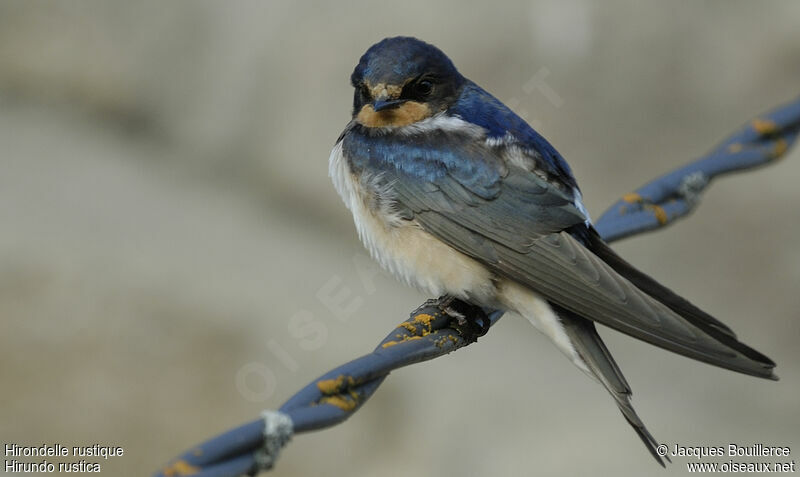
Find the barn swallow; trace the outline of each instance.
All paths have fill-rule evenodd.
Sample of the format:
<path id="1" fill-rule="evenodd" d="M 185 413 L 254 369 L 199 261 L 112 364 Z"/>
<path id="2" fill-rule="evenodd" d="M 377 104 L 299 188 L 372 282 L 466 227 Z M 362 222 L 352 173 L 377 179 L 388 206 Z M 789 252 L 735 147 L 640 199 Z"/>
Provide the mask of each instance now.
<path id="1" fill-rule="evenodd" d="M 655 449 L 657 444 L 630 404 L 631 389 L 596 331 L 595 322 L 681 355 L 745 374 L 776 380 L 773 361 L 738 340 L 732 329 L 640 271 L 616 254 L 598 235 L 583 204 L 581 193 L 569 165 L 549 142 L 491 94 L 460 74 L 448 57 L 434 46 L 411 37 L 386 38 L 367 49 L 350 77 L 354 92 L 352 118 L 335 144 L 329 160 L 329 172 L 335 187 L 352 214 L 361 241 L 380 265 L 401 280 L 433 296 L 447 294 L 481 307 L 515 312 L 532 322 L 580 369 L 603 384 L 653 456 L 664 466 Z"/>

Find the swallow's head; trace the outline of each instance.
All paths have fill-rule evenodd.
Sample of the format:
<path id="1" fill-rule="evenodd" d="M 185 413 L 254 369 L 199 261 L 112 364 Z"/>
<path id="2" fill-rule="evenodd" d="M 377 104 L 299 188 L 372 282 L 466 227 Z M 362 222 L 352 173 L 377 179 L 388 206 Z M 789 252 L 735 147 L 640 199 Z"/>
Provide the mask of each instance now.
<path id="1" fill-rule="evenodd" d="M 454 102 L 461 87 L 465 81 L 445 54 L 434 46 L 411 37 L 396 37 L 385 39 L 370 47 L 363 55 L 351 76 L 351 83 L 355 89 L 353 118 L 365 127 L 401 127 L 423 120 L 445 109 Z"/>

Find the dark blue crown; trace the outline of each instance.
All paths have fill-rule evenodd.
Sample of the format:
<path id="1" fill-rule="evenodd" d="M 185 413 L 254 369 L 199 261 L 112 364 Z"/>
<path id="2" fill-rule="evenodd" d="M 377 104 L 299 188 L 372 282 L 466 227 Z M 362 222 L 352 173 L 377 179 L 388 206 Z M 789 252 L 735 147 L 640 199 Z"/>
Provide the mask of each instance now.
<path id="1" fill-rule="evenodd" d="M 366 79 L 373 84 L 383 83 L 390 84 L 403 84 L 407 79 L 417 77 L 425 73 L 443 78 L 460 78 L 460 75 L 450 59 L 440 50 L 434 46 L 412 37 L 393 37 L 384 39 L 370 47 L 361 58 L 351 77 L 351 83 L 356 86 Z"/>

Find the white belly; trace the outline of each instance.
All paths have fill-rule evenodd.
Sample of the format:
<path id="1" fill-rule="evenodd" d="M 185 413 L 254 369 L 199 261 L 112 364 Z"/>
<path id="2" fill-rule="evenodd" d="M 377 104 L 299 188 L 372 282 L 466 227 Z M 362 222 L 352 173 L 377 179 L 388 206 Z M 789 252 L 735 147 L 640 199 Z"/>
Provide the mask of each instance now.
<path id="1" fill-rule="evenodd" d="M 338 192 L 353 215 L 360 239 L 373 257 L 385 269 L 401 280 L 433 296 L 448 294 L 486 305 L 495 303 L 495 288 L 490 271 L 484 266 L 423 231 L 413 222 L 394 217 L 388 208 L 376 210 L 362 184 L 350 171 L 339 142 L 334 148 L 330 156 L 329 173 Z"/>

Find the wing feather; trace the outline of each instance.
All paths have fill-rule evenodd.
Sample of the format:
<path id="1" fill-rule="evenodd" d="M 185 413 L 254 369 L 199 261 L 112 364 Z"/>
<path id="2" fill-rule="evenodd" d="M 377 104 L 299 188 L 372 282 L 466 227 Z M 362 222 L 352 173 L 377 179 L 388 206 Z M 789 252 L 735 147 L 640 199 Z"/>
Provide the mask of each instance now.
<path id="1" fill-rule="evenodd" d="M 344 147 L 351 167 L 379 174 L 397 207 L 428 233 L 487 266 L 495 273 L 529 287 L 554 303 L 574 313 L 671 351 L 712 364 L 747 374 L 772 378 L 774 363 L 756 351 L 739 342 L 728 328 L 704 313 L 701 318 L 685 311 L 698 309 L 686 301 L 663 303 L 646 292 L 664 288 L 641 272 L 620 274 L 621 262 L 607 263 L 568 232 L 576 226 L 584 226 L 586 219 L 573 193 L 558 182 L 504 160 L 502 149 L 453 133 L 446 136 L 414 138 L 412 149 L 393 144 L 391 137 L 371 137 L 366 146 L 358 144 L 359 135 L 353 135 L 349 146 L 346 137 Z M 398 167 L 397 161 L 403 150 L 412 155 Z M 625 276 L 632 278 L 645 287 L 644 292 Z M 395 146 L 399 151 L 386 152 Z"/>

